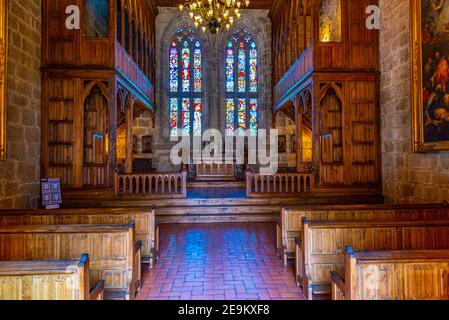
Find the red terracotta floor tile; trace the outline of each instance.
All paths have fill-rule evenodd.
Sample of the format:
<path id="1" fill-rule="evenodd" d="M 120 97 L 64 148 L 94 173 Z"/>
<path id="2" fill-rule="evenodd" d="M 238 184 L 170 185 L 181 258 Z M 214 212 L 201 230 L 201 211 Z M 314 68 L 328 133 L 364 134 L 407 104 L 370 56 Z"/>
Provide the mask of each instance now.
<path id="1" fill-rule="evenodd" d="M 161 225 L 161 246 L 160 259 L 152 270 L 142 270 L 143 283 L 142 290 L 137 298 L 141 300 L 233 300 L 237 299 L 246 300 L 300 300 L 304 299 L 302 292 L 295 284 L 293 266 L 285 268 L 276 254 L 275 247 L 275 225 L 268 223 L 256 223 L 252 224 L 223 224 Z"/>

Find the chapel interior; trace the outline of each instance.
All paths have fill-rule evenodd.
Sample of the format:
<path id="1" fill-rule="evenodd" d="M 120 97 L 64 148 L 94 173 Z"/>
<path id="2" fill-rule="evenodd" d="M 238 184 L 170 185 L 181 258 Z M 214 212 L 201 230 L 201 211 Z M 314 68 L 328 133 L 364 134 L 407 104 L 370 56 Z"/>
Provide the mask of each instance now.
<path id="1" fill-rule="evenodd" d="M 0 300 L 449 300 L 449 63 L 449 0 L 412 0 L 0 0 Z"/>

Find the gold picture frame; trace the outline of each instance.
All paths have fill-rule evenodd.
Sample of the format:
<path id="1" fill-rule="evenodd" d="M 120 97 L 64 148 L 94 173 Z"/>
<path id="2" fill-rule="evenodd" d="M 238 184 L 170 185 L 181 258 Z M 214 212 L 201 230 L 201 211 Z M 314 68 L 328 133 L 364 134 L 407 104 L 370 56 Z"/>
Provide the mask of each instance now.
<path id="1" fill-rule="evenodd" d="M 411 12 L 410 16 L 411 26 L 411 47 L 410 51 L 411 61 L 411 89 L 412 111 L 412 139 L 413 151 L 417 153 L 425 153 L 449 150 L 449 140 L 433 141 L 433 139 L 429 139 L 430 133 L 426 132 L 428 123 L 434 119 L 428 116 L 428 108 L 431 104 L 433 98 L 431 94 L 429 99 L 428 93 L 432 93 L 432 90 L 427 90 L 428 76 L 424 77 L 425 71 L 423 67 L 423 52 L 425 48 L 429 56 L 431 50 L 433 55 L 440 48 L 430 46 L 435 44 L 435 40 L 431 37 L 432 32 L 429 33 L 429 38 L 427 38 L 427 28 L 431 29 L 436 27 L 425 24 L 426 30 L 423 29 L 423 15 L 422 6 L 428 4 L 426 0 L 410 0 Z M 424 46 L 428 44 L 427 39 L 432 45 Z M 422 81 L 426 77 L 426 84 Z M 447 49 L 444 53 L 449 55 Z M 426 35 L 426 39 L 422 38 Z M 432 86 L 434 84 L 432 79 Z M 444 93 L 438 93 L 441 95 Z M 448 92 L 447 88 L 445 91 Z"/>
<path id="2" fill-rule="evenodd" d="M 0 4 L 0 161 L 6 160 L 6 116 L 7 94 L 7 66 L 8 44 L 8 13 L 7 15 L 8 7 L 8 0 L 3 0 Z"/>

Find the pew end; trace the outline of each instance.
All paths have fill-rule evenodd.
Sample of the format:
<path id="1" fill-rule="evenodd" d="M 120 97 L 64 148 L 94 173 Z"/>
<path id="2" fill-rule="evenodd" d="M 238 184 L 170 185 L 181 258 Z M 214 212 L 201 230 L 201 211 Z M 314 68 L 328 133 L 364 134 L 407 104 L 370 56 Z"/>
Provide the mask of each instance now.
<path id="1" fill-rule="evenodd" d="M 335 301 L 341 301 L 346 300 L 345 297 L 345 284 L 344 280 L 339 274 L 334 271 L 332 273 L 331 271 L 332 289 L 332 300 Z"/>
<path id="2" fill-rule="evenodd" d="M 97 283 L 90 291 L 90 300 L 97 301 L 104 300 L 105 282 L 104 280 L 101 280 L 97 282 Z"/>

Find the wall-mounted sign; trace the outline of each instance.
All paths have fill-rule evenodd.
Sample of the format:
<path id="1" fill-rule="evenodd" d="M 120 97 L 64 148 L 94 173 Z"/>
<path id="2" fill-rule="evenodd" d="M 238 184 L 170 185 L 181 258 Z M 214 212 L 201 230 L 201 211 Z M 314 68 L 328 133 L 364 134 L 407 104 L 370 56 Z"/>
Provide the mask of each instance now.
<path id="1" fill-rule="evenodd" d="M 45 209 L 55 209 L 60 208 L 62 203 L 61 188 L 61 183 L 60 179 L 42 179 L 41 182 L 42 205 Z"/>

